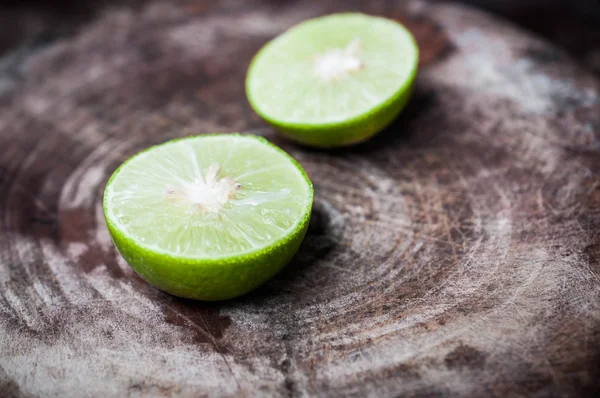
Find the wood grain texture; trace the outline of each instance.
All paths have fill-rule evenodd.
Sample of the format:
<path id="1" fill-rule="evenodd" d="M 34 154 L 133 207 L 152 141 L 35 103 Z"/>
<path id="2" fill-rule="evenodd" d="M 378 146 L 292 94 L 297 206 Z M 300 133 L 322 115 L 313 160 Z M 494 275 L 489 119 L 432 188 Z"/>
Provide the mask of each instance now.
<path id="1" fill-rule="evenodd" d="M 150 2 L 136 9 L 116 8 L 87 24 L 77 35 L 21 56 L 4 58 L 0 75 L 0 386 L 3 396 L 119 397 L 126 396 L 357 396 L 580 396 L 600 389 L 600 84 L 553 47 L 482 13 L 458 6 L 409 2 L 296 2 L 256 1 L 209 3 L 164 1 Z M 309 233 L 295 260 L 269 284 L 238 300 L 209 304 L 178 299 L 150 287 L 130 270 L 113 248 L 103 220 L 100 201 L 106 179 L 123 160 L 147 146 L 186 134 L 239 131 L 263 134 L 301 162 L 316 186 L 316 205 Z M 341 151 L 317 151 L 297 146 L 278 137 L 248 108 L 243 85 L 246 67 L 259 46 L 298 21 L 332 11 L 357 9 L 402 20 L 415 34 L 422 49 L 421 70 L 410 106 L 392 126 L 368 143 Z"/>

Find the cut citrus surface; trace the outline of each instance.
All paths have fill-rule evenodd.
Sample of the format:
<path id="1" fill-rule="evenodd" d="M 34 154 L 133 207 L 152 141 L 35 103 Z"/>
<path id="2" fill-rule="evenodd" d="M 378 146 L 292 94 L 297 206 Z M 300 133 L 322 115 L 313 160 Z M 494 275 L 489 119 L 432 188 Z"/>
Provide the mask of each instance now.
<path id="1" fill-rule="evenodd" d="M 405 106 L 409 98 L 416 74 L 419 54 L 417 45 L 411 33 L 397 22 L 385 18 L 356 13 L 344 13 L 319 17 L 298 24 L 266 44 L 255 56 L 248 70 L 246 81 L 246 91 L 250 104 L 259 115 L 285 135 L 304 144 L 320 147 L 331 147 L 351 144 L 366 140 L 387 126 Z"/>
<path id="2" fill-rule="evenodd" d="M 108 181 L 104 195 L 104 214 L 113 241 L 126 262 L 147 282 L 174 295 L 201 300 L 216 300 L 232 298 L 251 291 L 269 279 L 288 263 L 296 252 L 306 233 L 313 203 L 313 186 L 301 166 L 285 152 L 261 137 L 235 134 L 215 134 L 178 139 L 150 148 L 135 155 L 120 166 Z"/>

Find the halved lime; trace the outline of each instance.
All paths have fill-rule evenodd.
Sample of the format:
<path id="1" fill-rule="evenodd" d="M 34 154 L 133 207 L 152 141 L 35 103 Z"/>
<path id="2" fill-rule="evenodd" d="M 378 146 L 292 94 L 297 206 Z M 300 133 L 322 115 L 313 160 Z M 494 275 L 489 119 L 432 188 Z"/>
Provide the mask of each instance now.
<path id="1" fill-rule="evenodd" d="M 293 27 L 265 45 L 256 55 L 250 65 L 246 80 L 246 91 L 250 104 L 259 115 L 283 134 L 302 143 L 319 147 L 331 147 L 351 144 L 368 139 L 388 125 L 407 104 L 416 75 L 418 60 L 418 47 L 411 33 L 399 23 L 389 19 L 357 13 L 344 13 L 320 17 L 303 22 Z"/>
<path id="2" fill-rule="evenodd" d="M 302 167 L 282 150 L 261 137 L 235 134 L 215 134 L 191 137 L 170 141 L 143 151 L 129 159 L 118 168 L 107 183 L 104 195 L 104 214 L 113 241 L 126 262 L 147 282 L 173 295 L 202 300 L 216 300 L 232 298 L 253 290 L 277 273 L 295 254 L 306 233 L 313 203 L 313 187 Z"/>

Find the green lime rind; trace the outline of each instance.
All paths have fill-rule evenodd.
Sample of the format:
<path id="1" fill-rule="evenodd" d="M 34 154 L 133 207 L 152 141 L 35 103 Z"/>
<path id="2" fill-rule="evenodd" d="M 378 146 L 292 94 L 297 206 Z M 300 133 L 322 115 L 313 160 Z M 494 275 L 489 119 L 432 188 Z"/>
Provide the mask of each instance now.
<path id="1" fill-rule="evenodd" d="M 298 229 L 272 247 L 237 257 L 219 261 L 186 259 L 146 250 L 135 242 L 116 229 L 112 223 L 106 222 L 114 243 L 124 259 L 145 281 L 166 292 L 180 297 L 206 301 L 213 301 L 229 299 L 246 294 L 260 286 L 277 274 L 291 259 L 297 251 L 305 236 L 310 219 L 306 216 L 299 225 Z"/>
<path id="2" fill-rule="evenodd" d="M 251 87 L 254 69 L 257 61 L 275 40 L 268 42 L 255 54 L 248 68 L 245 83 L 246 95 L 252 109 L 264 120 L 284 136 L 299 143 L 315 147 L 326 148 L 351 145 L 366 141 L 374 136 L 390 124 L 401 112 L 406 106 L 410 99 L 418 72 L 419 54 L 419 48 L 413 35 L 400 23 L 390 20 L 403 30 L 413 45 L 414 58 L 408 74 L 402 85 L 387 99 L 366 112 L 339 122 L 319 123 L 291 123 L 276 119 L 263 111 L 259 102 L 255 99 Z M 300 28 L 306 23 L 312 23 L 316 20 L 330 16 L 325 16 L 303 22 L 293 27 L 288 31 Z M 345 13 L 349 16 L 353 13 Z"/>
<path id="3" fill-rule="evenodd" d="M 416 74 L 416 69 L 410 81 L 397 92 L 395 96 L 369 112 L 341 123 L 334 123 L 318 125 L 304 124 L 289 124 L 272 119 L 255 107 L 254 110 L 268 123 L 284 136 L 299 143 L 320 148 L 329 148 L 354 145 L 368 140 L 380 132 L 395 120 L 407 104 L 410 98 Z M 252 98 L 248 99 L 252 105 Z"/>
<path id="4" fill-rule="evenodd" d="M 285 152 L 262 137 L 244 134 L 244 137 L 251 137 L 268 145 L 284 154 L 300 172 L 308 187 L 308 195 L 306 209 L 295 225 L 290 228 L 288 234 L 273 242 L 269 246 L 231 255 L 207 258 L 201 258 L 164 252 L 148 246 L 131 238 L 109 217 L 108 190 L 112 182 L 129 162 L 148 150 L 177 141 L 222 134 L 205 134 L 201 136 L 192 136 L 169 141 L 146 149 L 134 155 L 117 168 L 107 183 L 104 194 L 103 207 L 106 223 L 113 242 L 121 255 L 134 271 L 142 277 L 145 281 L 162 290 L 176 296 L 205 301 L 213 301 L 229 299 L 243 295 L 262 285 L 276 274 L 288 263 L 298 250 L 306 234 L 310 220 L 314 195 L 314 189 L 312 183 L 299 163 Z M 232 133 L 233 136 L 242 134 Z"/>

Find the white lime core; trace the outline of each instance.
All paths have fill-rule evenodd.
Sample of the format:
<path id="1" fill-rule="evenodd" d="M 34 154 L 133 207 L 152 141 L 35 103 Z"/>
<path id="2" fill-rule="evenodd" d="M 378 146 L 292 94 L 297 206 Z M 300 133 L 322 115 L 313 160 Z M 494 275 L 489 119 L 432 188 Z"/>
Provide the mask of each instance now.
<path id="1" fill-rule="evenodd" d="M 241 184 L 227 176 L 219 176 L 220 166 L 215 163 L 208 167 L 204 173 L 200 171 L 193 181 L 183 183 L 179 186 L 171 184 L 167 185 L 165 189 L 165 196 L 173 202 L 179 202 L 196 210 L 198 213 L 205 214 L 209 212 L 216 213 L 220 212 L 228 201 L 235 198 L 238 190 L 241 189 Z"/>
<path id="2" fill-rule="evenodd" d="M 315 75 L 326 81 L 338 80 L 346 76 L 350 73 L 361 69 L 363 65 L 358 55 L 360 40 L 353 40 L 344 49 L 335 48 L 328 50 L 321 54 L 318 54 L 313 62 Z"/>
<path id="3" fill-rule="evenodd" d="M 245 253 L 263 248 L 293 232 L 309 210 L 307 206 L 310 200 L 310 186 L 302 173 L 286 154 L 262 141 L 244 135 L 209 135 L 170 142 L 150 149 L 132 158 L 120 168 L 107 187 L 105 204 L 107 216 L 125 235 L 152 250 L 178 255 L 219 257 Z"/>

